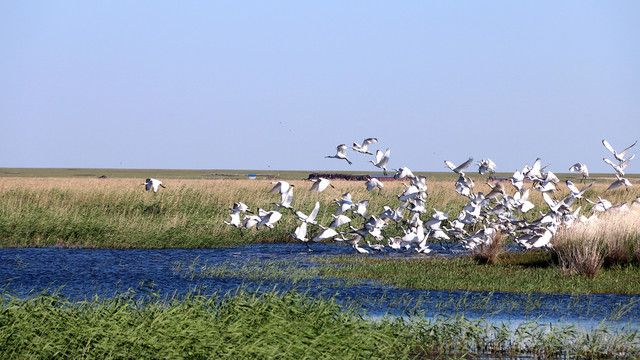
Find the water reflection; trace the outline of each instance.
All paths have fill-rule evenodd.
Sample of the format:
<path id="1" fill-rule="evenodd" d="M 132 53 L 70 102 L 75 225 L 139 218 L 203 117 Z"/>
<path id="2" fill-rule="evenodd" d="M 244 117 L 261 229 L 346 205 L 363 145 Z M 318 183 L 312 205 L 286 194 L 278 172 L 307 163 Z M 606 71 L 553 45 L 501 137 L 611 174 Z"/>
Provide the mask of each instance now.
<path id="1" fill-rule="evenodd" d="M 179 296 L 193 290 L 208 293 L 225 293 L 241 286 L 247 289 L 294 289 L 334 298 L 346 306 L 358 305 L 372 317 L 386 314 L 403 315 L 414 312 L 424 316 L 456 314 L 471 318 L 483 317 L 496 321 L 526 321 L 534 319 L 540 322 L 561 323 L 578 323 L 582 326 L 595 326 L 604 321 L 607 325 L 640 328 L 640 295 L 602 294 L 529 294 L 490 292 L 415 290 L 399 289 L 369 281 L 356 281 L 323 278 L 315 276 L 304 277 L 298 281 L 284 281 L 272 276 L 261 277 L 260 264 L 286 263 L 297 268 L 313 268 L 315 257 L 354 253 L 350 247 L 339 244 L 314 244 L 314 252 L 309 252 L 304 244 L 258 244 L 240 247 L 216 249 L 163 249 L 153 250 L 131 249 L 124 250 L 102 249 L 0 249 L 0 287 L 18 297 L 45 291 L 59 290 L 61 294 L 72 299 L 85 299 L 94 295 L 107 296 L 133 289 L 155 293 L 160 296 Z M 249 266 L 254 275 L 249 278 L 236 276 L 199 276 L 197 270 L 203 265 L 214 267 L 221 264 L 227 267 Z"/>

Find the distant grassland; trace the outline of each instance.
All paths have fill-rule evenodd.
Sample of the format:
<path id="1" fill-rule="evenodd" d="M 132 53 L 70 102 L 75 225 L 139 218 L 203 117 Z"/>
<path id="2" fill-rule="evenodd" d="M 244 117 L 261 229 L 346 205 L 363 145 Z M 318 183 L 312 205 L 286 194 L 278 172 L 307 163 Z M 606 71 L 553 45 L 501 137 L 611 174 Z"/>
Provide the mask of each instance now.
<path id="1" fill-rule="evenodd" d="M 161 169 L 112 169 L 90 168 L 0 168 L 0 177 L 60 177 L 83 178 L 97 178 L 103 176 L 110 178 L 142 178 L 153 177 L 161 180 L 172 179 L 247 179 L 249 174 L 257 175 L 257 179 L 272 179 L 295 180 L 306 179 L 310 173 L 316 172 L 321 173 L 344 173 L 358 175 L 364 175 L 378 173 L 377 169 L 369 171 L 350 171 L 346 172 L 317 170 L 298 171 L 280 170 L 244 170 L 222 169 L 183 170 Z M 451 171 L 433 172 L 413 172 L 417 175 L 423 175 L 429 180 L 455 181 L 459 176 Z M 598 182 L 603 181 L 615 180 L 613 173 L 592 174 L 589 181 L 594 180 Z M 562 179 L 580 180 L 581 175 L 573 173 L 563 174 L 555 173 Z M 475 181 L 486 179 L 486 176 L 482 176 L 470 170 L 468 174 L 472 176 Z M 640 174 L 629 174 L 625 176 L 635 183 L 640 180 Z M 496 173 L 496 177 L 508 177 L 514 174 L 510 173 Z"/>
<path id="2" fill-rule="evenodd" d="M 139 172 L 140 178 L 110 176 L 100 179 L 93 175 L 107 173 L 101 170 L 93 170 L 96 174 L 89 176 L 61 177 L 0 177 L 0 247 L 59 246 L 64 247 L 119 248 L 192 248 L 225 246 L 240 243 L 292 241 L 288 234 L 300 223 L 289 210 L 281 209 L 284 215 L 273 231 L 263 228 L 259 230 L 251 229 L 240 236 L 239 230 L 223 223 L 229 220 L 229 209 L 236 201 L 242 201 L 255 211 L 260 207 L 271 211 L 280 198 L 278 193 L 267 193 L 272 187 L 270 180 L 185 179 L 183 170 L 177 170 L 175 177 L 163 177 L 149 170 L 132 170 L 131 176 Z M 379 214 L 384 204 L 394 208 L 401 204 L 397 197 L 404 189 L 401 182 L 386 182 L 383 193 L 367 192 L 362 181 L 332 181 L 336 187 L 319 194 L 308 190 L 312 183 L 304 180 L 288 180 L 295 185 L 293 208 L 309 214 L 316 200 L 322 203 L 317 221 L 326 226 L 332 221 L 331 215 L 337 210 L 334 199 L 346 192 L 352 193 L 354 201 L 370 200 L 369 212 Z M 455 193 L 453 180 L 439 180 L 435 177 L 428 178 L 429 193 L 427 209 L 436 208 L 455 218 L 467 199 Z M 617 189 L 606 193 L 605 197 L 614 204 L 632 200 L 640 196 L 640 186 L 634 186 L 628 191 Z M 161 178 L 167 187 L 156 194 L 144 191 L 142 184 L 146 175 Z M 539 192 L 532 191 L 530 200 L 538 207 L 529 216 L 538 216 L 536 210 L 545 211 L 546 207 Z M 586 192 L 586 197 L 593 198 L 604 193 L 608 183 L 598 183 Z M 476 191 L 488 192 L 489 188 L 476 173 Z M 560 198 L 568 193 L 565 185 L 559 184 L 561 191 L 554 196 Z M 363 220 L 353 216 L 352 226 L 360 226 Z M 399 234 L 400 230 L 390 226 L 388 236 Z M 306 178 L 305 173 L 299 172 L 297 178 Z M 79 173 L 88 174 L 89 170 L 83 168 Z M 508 184 L 508 193 L 514 193 L 513 188 Z M 318 230 L 310 229 L 310 237 Z M 585 204 L 582 211 L 588 210 L 590 206 Z M 38 169 L 47 174 L 48 169 Z"/>

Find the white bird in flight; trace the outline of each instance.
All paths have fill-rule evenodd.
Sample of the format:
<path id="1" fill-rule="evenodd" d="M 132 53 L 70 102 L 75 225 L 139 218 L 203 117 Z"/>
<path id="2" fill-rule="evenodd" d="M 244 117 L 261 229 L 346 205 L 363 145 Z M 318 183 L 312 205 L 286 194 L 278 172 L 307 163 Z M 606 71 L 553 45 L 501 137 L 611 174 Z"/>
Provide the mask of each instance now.
<path id="1" fill-rule="evenodd" d="M 322 225 L 317 225 L 323 229 L 323 231 L 318 234 L 313 238 L 312 239 L 313 242 L 318 242 L 327 239 L 335 237 L 339 233 L 335 230 L 336 229 L 323 227 Z"/>
<path id="2" fill-rule="evenodd" d="M 589 175 L 588 169 L 586 165 L 582 163 L 577 163 L 573 165 L 569 168 L 570 173 L 571 172 L 577 172 L 582 174 L 582 181 L 588 177 Z"/>
<path id="3" fill-rule="evenodd" d="M 385 176 L 386 174 L 387 176 L 387 171 L 386 167 L 389 160 L 390 153 L 390 149 L 388 147 L 384 153 L 383 154 L 381 150 L 376 150 L 375 161 L 373 160 L 369 161 L 375 166 L 382 169 Z"/>
<path id="4" fill-rule="evenodd" d="M 416 177 L 408 167 L 402 167 L 398 169 L 393 169 L 397 172 L 394 176 L 395 179 L 401 179 L 406 178 L 415 179 Z"/>
<path id="5" fill-rule="evenodd" d="M 281 194 L 281 200 L 280 204 L 276 203 L 277 206 L 280 206 L 292 210 L 291 203 L 293 199 L 293 195 L 294 185 L 290 185 L 287 191 L 286 192 Z"/>
<path id="6" fill-rule="evenodd" d="M 625 161 L 624 157 L 629 149 L 630 149 L 635 145 L 636 145 L 637 141 L 619 153 L 605 140 L 602 140 L 603 145 L 614 155 L 615 159 L 619 161 L 621 163 Z"/>
<path id="7" fill-rule="evenodd" d="M 496 165 L 491 159 L 487 158 L 487 159 L 480 160 L 478 163 L 478 170 L 479 174 L 483 175 L 485 172 L 489 172 L 489 173 L 492 177 L 495 172 Z"/>
<path id="8" fill-rule="evenodd" d="M 270 193 L 276 191 L 276 190 L 280 192 L 281 196 L 282 194 L 286 194 L 288 191 L 290 186 L 288 182 L 284 181 L 278 181 L 276 182 L 271 182 L 271 184 L 275 184 L 275 186 L 268 192 Z"/>
<path id="9" fill-rule="evenodd" d="M 272 210 L 274 211 L 269 211 L 256 226 L 258 229 L 264 225 L 271 229 L 273 229 L 275 224 L 282 216 L 282 214 L 276 210 Z"/>
<path id="10" fill-rule="evenodd" d="M 316 201 L 315 207 L 309 215 L 307 215 L 300 211 L 295 211 L 295 215 L 302 221 L 306 223 L 314 224 L 314 225 L 318 223 L 315 220 L 319 211 L 320 203 L 319 201 Z"/>
<path id="11" fill-rule="evenodd" d="M 242 213 L 246 212 L 253 213 L 246 204 L 245 204 L 241 202 L 235 202 L 232 209 L 231 207 L 230 210 L 233 212 L 238 212 Z"/>
<path id="12" fill-rule="evenodd" d="M 454 165 L 451 161 L 445 160 L 444 161 L 445 165 L 450 169 L 456 173 L 460 174 L 463 173 L 466 168 L 472 163 L 473 159 L 471 156 L 468 160 L 461 164 L 457 166 Z"/>
<path id="13" fill-rule="evenodd" d="M 346 152 L 347 147 L 345 144 L 341 144 L 336 147 L 337 152 L 336 155 L 326 156 L 324 157 L 327 158 L 332 158 L 341 159 L 347 161 L 347 162 L 350 166 L 352 163 L 347 157 Z"/>
<path id="14" fill-rule="evenodd" d="M 356 205 L 356 210 L 352 211 L 356 214 L 364 218 L 366 218 L 368 216 L 367 212 L 367 208 L 369 204 L 369 201 L 367 200 L 361 200 L 363 201 L 359 201 Z"/>
<path id="15" fill-rule="evenodd" d="M 631 182 L 627 179 L 620 176 L 616 174 L 617 180 L 612 183 L 607 189 L 608 190 L 614 189 L 619 187 L 621 186 L 625 186 L 625 187 L 628 191 L 628 187 L 632 186 Z"/>
<path id="16" fill-rule="evenodd" d="M 309 251 L 311 251 L 311 249 L 309 246 L 309 238 L 307 238 L 307 222 L 303 222 L 302 224 L 297 227 L 296 228 L 293 233 L 290 233 L 290 236 L 296 240 L 301 241 L 305 243 Z"/>
<path id="17" fill-rule="evenodd" d="M 367 188 L 368 191 L 372 191 L 373 189 L 378 188 L 378 194 L 380 194 L 384 185 L 381 181 L 375 178 L 370 177 L 368 181 L 365 184 Z"/>
<path id="18" fill-rule="evenodd" d="M 153 178 L 148 178 L 144 181 L 146 182 L 142 184 L 140 184 L 145 186 L 145 190 L 150 191 L 152 188 L 154 193 L 157 193 L 159 187 L 166 188 L 162 183 L 161 181 Z"/>
<path id="19" fill-rule="evenodd" d="M 320 193 L 330 186 L 334 188 L 335 188 L 330 182 L 328 179 L 322 178 L 317 178 L 319 179 L 310 180 L 314 182 L 310 189 L 308 190 L 312 191 L 315 190 L 319 193 Z"/>
<path id="20" fill-rule="evenodd" d="M 378 141 L 377 138 L 368 138 L 363 141 L 362 145 L 359 144 L 355 142 L 354 141 L 352 149 L 358 152 L 366 154 L 373 155 L 369 150 L 368 152 L 368 146 L 373 143 L 375 143 Z"/>
<path id="21" fill-rule="evenodd" d="M 630 162 L 630 161 L 634 159 L 635 155 L 635 154 L 630 157 L 624 161 L 618 164 L 616 164 L 612 161 L 606 158 L 603 158 L 603 161 L 608 164 L 615 170 L 618 175 L 623 176 L 625 175 L 624 169 L 625 169 Z"/>
<path id="22" fill-rule="evenodd" d="M 329 224 L 329 228 L 331 228 L 335 229 L 341 226 L 350 222 L 351 222 L 351 219 L 345 215 L 339 214 L 341 215 L 333 215 L 334 214 L 331 215 L 334 219 L 330 225 Z"/>
<path id="23" fill-rule="evenodd" d="M 579 190 L 570 180 L 566 180 L 566 184 L 568 188 L 571 192 L 571 196 L 576 199 L 581 199 L 583 198 L 583 194 L 595 183 L 593 182 L 592 182 L 586 187 L 582 190 Z"/>

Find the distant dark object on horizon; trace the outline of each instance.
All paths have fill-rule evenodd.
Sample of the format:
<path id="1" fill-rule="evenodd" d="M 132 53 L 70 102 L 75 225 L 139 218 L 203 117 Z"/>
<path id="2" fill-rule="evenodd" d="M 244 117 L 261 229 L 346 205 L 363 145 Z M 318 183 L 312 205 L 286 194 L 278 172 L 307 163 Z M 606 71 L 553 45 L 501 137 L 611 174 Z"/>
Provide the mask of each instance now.
<path id="1" fill-rule="evenodd" d="M 363 181 L 367 181 L 371 177 L 376 178 L 381 181 L 394 181 L 398 180 L 403 181 L 409 180 L 405 178 L 396 179 L 392 176 L 378 174 L 364 175 L 358 175 L 338 173 L 310 173 L 307 180 L 313 180 L 319 178 L 323 178 L 333 180 Z"/>

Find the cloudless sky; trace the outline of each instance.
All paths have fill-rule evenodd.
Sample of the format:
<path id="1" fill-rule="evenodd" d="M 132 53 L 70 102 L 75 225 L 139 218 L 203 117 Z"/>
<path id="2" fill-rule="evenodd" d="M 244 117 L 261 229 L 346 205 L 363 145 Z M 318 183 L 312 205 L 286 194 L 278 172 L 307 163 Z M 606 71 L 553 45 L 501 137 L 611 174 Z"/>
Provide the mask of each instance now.
<path id="1" fill-rule="evenodd" d="M 601 158 L 613 156 L 600 144 L 606 138 L 618 151 L 640 139 L 640 1 L 173 1 L 0 1 L 0 167 L 50 167 L 297 170 L 379 170 L 368 162 L 373 157 L 348 150 L 353 165 L 323 156 L 335 154 L 335 145 L 377 137 L 373 150 L 391 148 L 389 168 L 407 166 L 415 171 L 445 171 L 443 160 L 461 163 L 471 156 L 476 160 L 491 158 L 502 172 L 511 172 L 539 158 L 554 172 L 565 172 L 576 162 L 586 163 L 592 172 L 614 172 Z M 640 157 L 626 171 L 640 173 Z M 640 152 L 639 144 L 630 153 Z"/>

